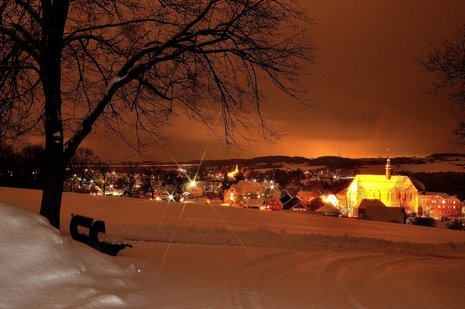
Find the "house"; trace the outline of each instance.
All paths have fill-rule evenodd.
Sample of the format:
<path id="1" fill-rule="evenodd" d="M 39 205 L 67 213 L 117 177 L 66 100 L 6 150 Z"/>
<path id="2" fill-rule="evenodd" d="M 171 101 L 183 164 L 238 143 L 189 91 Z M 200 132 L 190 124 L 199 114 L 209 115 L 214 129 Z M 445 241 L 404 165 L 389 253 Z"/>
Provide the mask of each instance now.
<path id="1" fill-rule="evenodd" d="M 360 218 L 379 221 L 398 223 L 405 223 L 405 208 L 399 207 L 387 207 L 381 200 L 377 199 L 363 199 L 360 204 L 356 211 L 358 217 Z"/>
<path id="2" fill-rule="evenodd" d="M 184 186 L 183 191 L 188 193 L 196 197 L 202 197 L 205 193 L 205 188 L 206 184 L 204 182 L 198 181 L 192 180 L 194 181 L 187 182 Z"/>
<path id="3" fill-rule="evenodd" d="M 438 219 L 445 217 L 461 217 L 463 204 L 458 198 L 454 196 L 450 196 L 445 193 L 425 192 L 418 195 L 418 215 L 425 215 L 433 218 Z"/>
<path id="4" fill-rule="evenodd" d="M 242 197 L 259 198 L 265 197 L 278 196 L 281 194 L 279 189 L 279 184 L 272 182 L 261 182 L 246 180 L 240 180 L 237 184 L 233 186 Z"/>
<path id="5" fill-rule="evenodd" d="M 280 200 L 283 205 L 288 202 L 288 201 L 292 199 L 292 197 L 289 193 L 285 193 L 281 195 Z"/>
<path id="6" fill-rule="evenodd" d="M 279 196 L 280 192 L 278 188 L 278 184 L 270 182 L 258 182 L 254 181 L 241 180 L 237 184 L 233 185 L 230 189 L 226 190 L 224 194 L 224 203 L 238 204 L 242 203 L 247 204 L 249 200 L 254 199 L 263 199 L 274 196 Z"/>
<path id="7" fill-rule="evenodd" d="M 353 180 L 347 190 L 347 207 L 351 210 L 357 208 L 363 199 L 377 199 L 383 202 L 383 204 L 389 207 L 402 207 L 409 211 L 417 211 L 418 205 L 418 191 L 408 176 L 392 176 L 391 173 L 390 159 L 388 157 L 386 167 L 386 171 L 385 175 L 357 175 Z"/>
<path id="8" fill-rule="evenodd" d="M 244 201 L 245 207 L 250 208 L 252 208 L 264 210 L 266 207 L 264 204 L 264 200 L 260 198 L 261 199 L 248 199 Z"/>
<path id="9" fill-rule="evenodd" d="M 313 191 L 298 191 L 297 194 L 298 198 L 299 197 L 308 204 L 309 203 L 314 199 L 319 197 L 321 195 L 319 192 Z"/>
<path id="10" fill-rule="evenodd" d="M 239 194 L 244 197 L 260 197 L 265 189 L 265 186 L 261 183 L 253 181 L 243 180 L 241 180 L 236 184 L 231 187 L 234 187 L 238 193 Z"/>
<path id="11" fill-rule="evenodd" d="M 295 196 L 293 197 L 285 203 L 283 204 L 283 208 L 284 210 L 303 211 L 308 211 L 308 204 L 299 197 L 297 196 Z"/>
<path id="12" fill-rule="evenodd" d="M 268 209 L 274 211 L 279 211 L 283 210 L 283 204 L 280 199 L 279 199 L 276 197 L 272 197 L 266 201 L 264 205 L 265 205 L 266 209 Z"/>
<path id="13" fill-rule="evenodd" d="M 386 206 L 381 200 L 377 199 L 370 199 L 364 198 L 360 203 L 358 207 L 353 209 L 353 215 L 360 218 L 365 218 L 366 216 L 366 212 L 368 207 L 386 207 Z"/>
<path id="14" fill-rule="evenodd" d="M 236 187 L 232 187 L 228 189 L 227 189 L 224 194 L 224 203 L 234 204 L 239 202 L 240 200 L 239 194 L 235 188 Z"/>
<path id="15" fill-rule="evenodd" d="M 342 213 L 334 205 L 330 204 L 325 204 L 325 205 L 316 210 L 315 213 L 327 216 L 338 216 Z"/>

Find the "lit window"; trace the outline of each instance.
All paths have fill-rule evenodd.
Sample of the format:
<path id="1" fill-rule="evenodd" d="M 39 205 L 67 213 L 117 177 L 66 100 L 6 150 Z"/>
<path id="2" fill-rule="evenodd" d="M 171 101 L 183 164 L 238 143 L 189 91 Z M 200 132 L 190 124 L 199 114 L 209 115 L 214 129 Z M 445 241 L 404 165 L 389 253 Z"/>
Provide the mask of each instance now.
<path id="1" fill-rule="evenodd" d="M 445 204 L 446 201 L 444 200 L 442 200 L 442 204 Z"/>

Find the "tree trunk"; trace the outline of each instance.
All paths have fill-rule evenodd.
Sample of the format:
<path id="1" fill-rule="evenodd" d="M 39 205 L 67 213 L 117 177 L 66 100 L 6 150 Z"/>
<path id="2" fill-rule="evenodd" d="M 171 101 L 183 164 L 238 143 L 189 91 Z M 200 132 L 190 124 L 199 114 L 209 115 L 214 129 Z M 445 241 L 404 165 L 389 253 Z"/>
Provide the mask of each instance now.
<path id="1" fill-rule="evenodd" d="M 40 74 L 45 100 L 45 113 L 44 117 L 46 162 L 45 167 L 45 178 L 41 204 L 40 214 L 47 218 L 54 227 L 60 228 L 60 217 L 61 201 L 63 189 L 64 173 L 66 165 L 70 159 L 65 160 L 63 144 L 63 125 L 61 115 L 62 102 L 61 91 L 61 62 L 64 30 L 68 12 L 69 1 L 65 1 L 43 2 L 42 21 L 42 37 L 40 49 Z"/>
<path id="2" fill-rule="evenodd" d="M 48 219 L 53 226 L 59 229 L 60 225 L 60 216 L 61 202 L 63 189 L 64 173 L 63 153 L 62 149 L 47 149 L 48 152 L 46 166 L 45 170 L 46 172 L 41 204 L 40 214 Z M 57 148 L 56 146 L 52 148 Z"/>

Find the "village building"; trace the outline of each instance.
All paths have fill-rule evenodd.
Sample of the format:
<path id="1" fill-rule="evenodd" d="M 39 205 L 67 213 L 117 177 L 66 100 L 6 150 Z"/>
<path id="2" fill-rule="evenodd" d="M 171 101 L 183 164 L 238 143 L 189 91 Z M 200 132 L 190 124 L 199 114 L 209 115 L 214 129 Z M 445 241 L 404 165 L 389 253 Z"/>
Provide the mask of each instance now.
<path id="1" fill-rule="evenodd" d="M 293 197 L 285 203 L 283 204 L 283 208 L 284 210 L 301 211 L 308 211 L 308 204 L 299 197 L 297 196 L 295 196 Z"/>
<path id="2" fill-rule="evenodd" d="M 308 204 L 314 199 L 320 197 L 321 193 L 320 195 L 319 192 L 313 191 L 302 191 L 302 190 L 297 192 L 297 196 L 299 197 Z"/>
<path id="3" fill-rule="evenodd" d="M 289 193 L 285 192 L 287 193 L 282 194 L 280 198 L 280 202 L 281 201 L 283 205 L 288 202 L 288 201 L 292 199 L 292 197 Z"/>
<path id="4" fill-rule="evenodd" d="M 249 200 L 261 199 L 261 200 L 275 196 L 278 197 L 281 193 L 278 187 L 280 186 L 276 183 L 268 182 L 260 182 L 254 181 L 242 180 L 224 192 L 224 203 L 230 203 L 235 204 L 243 202 L 245 206 Z"/>
<path id="5" fill-rule="evenodd" d="M 238 192 L 237 191 L 234 187 L 231 187 L 224 192 L 224 200 L 223 198 L 224 203 L 231 204 L 235 204 L 239 202 L 240 201 L 240 197 Z"/>
<path id="6" fill-rule="evenodd" d="M 187 182 L 184 186 L 184 190 L 182 191 L 187 192 L 187 193 L 196 197 L 202 197 L 205 193 L 205 186 L 206 186 L 205 182 L 197 181 L 194 180 L 194 181 Z"/>
<path id="7" fill-rule="evenodd" d="M 461 217 L 463 204 L 457 197 L 453 196 L 449 196 L 448 194 L 444 193 L 425 192 L 425 193 L 418 195 L 418 211 L 419 215 L 428 216 L 436 219 L 447 218 Z"/>
<path id="8" fill-rule="evenodd" d="M 264 204 L 265 201 L 263 199 L 259 198 L 257 199 L 248 199 L 244 200 L 244 207 L 249 208 L 253 208 L 263 210 L 267 209 L 266 208 L 266 206 Z"/>
<path id="9" fill-rule="evenodd" d="M 383 202 L 378 199 L 363 199 L 357 209 L 357 216 L 364 219 L 380 221 L 396 223 L 404 223 L 406 218 L 405 208 L 399 207 L 387 207 Z"/>
<path id="10" fill-rule="evenodd" d="M 276 196 L 280 196 L 279 184 L 272 182 L 260 182 L 248 180 L 241 180 L 236 184 L 232 186 L 236 189 L 239 194 L 244 197 L 257 198 Z"/>
<path id="11" fill-rule="evenodd" d="M 385 205 L 389 207 L 399 207 L 404 208 L 408 211 L 417 211 L 418 205 L 418 191 L 408 176 L 395 176 L 391 175 L 391 170 L 390 159 L 387 160 L 385 175 L 357 175 L 353 180 L 347 190 L 347 208 L 352 211 L 357 208 L 363 199 L 378 199 Z"/>
<path id="12" fill-rule="evenodd" d="M 280 199 L 279 199 L 276 197 L 272 197 L 266 201 L 264 205 L 265 205 L 266 209 L 268 209 L 274 211 L 279 211 L 283 210 L 283 204 Z"/>
<path id="13" fill-rule="evenodd" d="M 339 209 L 335 206 L 329 203 L 328 203 L 323 206 L 319 208 L 315 211 L 316 214 L 328 216 L 339 216 L 341 213 Z"/>

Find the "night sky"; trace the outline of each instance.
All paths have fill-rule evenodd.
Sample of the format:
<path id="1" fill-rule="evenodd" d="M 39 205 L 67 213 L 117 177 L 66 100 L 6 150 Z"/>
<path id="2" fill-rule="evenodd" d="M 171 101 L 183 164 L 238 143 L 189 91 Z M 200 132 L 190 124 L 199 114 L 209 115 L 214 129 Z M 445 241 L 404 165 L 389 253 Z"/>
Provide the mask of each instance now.
<path id="1" fill-rule="evenodd" d="M 309 74 L 301 81 L 309 91 L 303 96 L 307 105 L 292 100 L 272 89 L 264 89 L 268 98 L 263 109 L 272 126 L 280 131 L 282 138 L 274 144 L 254 141 L 241 143 L 242 149 L 226 152 L 218 136 L 211 136 L 202 126 L 180 115 L 164 133 L 169 138 L 167 146 L 154 146 L 145 148 L 142 159 L 155 159 L 161 161 L 200 159 L 206 150 L 207 159 L 230 158 L 245 158 L 267 155 L 281 155 L 315 157 L 326 155 L 340 155 L 346 157 L 384 157 L 390 148 L 390 156 L 424 156 L 435 152 L 464 151 L 449 142 L 455 122 L 446 92 L 435 96 L 431 93 L 434 76 L 427 74 L 416 59 L 426 54 L 431 47 L 453 37 L 465 22 L 465 1 L 461 0 L 408 0 L 345 1 L 339 0 L 300 1 L 316 24 L 309 27 L 313 43 L 318 49 L 314 52 L 316 63 L 308 67 Z M 111 144 L 103 138 L 101 133 L 88 138 L 84 145 L 93 148 L 98 155 L 107 161 L 136 160 L 140 158 L 122 143 Z"/>

